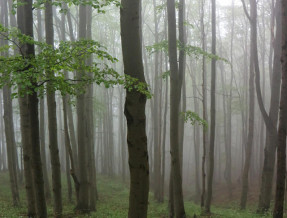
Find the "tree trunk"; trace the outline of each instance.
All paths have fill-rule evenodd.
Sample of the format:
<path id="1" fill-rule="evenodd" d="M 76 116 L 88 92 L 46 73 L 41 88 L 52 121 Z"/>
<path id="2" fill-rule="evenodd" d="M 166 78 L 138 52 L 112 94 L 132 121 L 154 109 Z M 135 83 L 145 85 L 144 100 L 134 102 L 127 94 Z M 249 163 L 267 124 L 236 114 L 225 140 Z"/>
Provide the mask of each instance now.
<path id="1" fill-rule="evenodd" d="M 48 82 L 47 87 L 47 98 L 48 116 L 49 138 L 49 142 L 50 154 L 52 170 L 52 180 L 54 208 L 54 214 L 56 217 L 60 217 L 62 213 L 62 200 L 61 177 L 61 173 L 59 153 L 58 145 L 57 128 L 56 102 L 55 101 L 55 93 L 52 82 Z M 53 21 L 52 0 L 50 0 L 45 3 L 45 21 L 46 39 L 46 43 L 54 47 L 54 36 Z M 53 72 L 45 72 L 51 77 L 53 77 Z"/>
<path id="2" fill-rule="evenodd" d="M 251 33 L 250 40 L 251 44 L 250 49 L 250 64 L 249 91 L 249 114 L 248 133 L 247 142 L 245 152 L 245 159 L 243 172 L 242 177 L 242 191 L 241 193 L 240 208 L 245 210 L 246 206 L 248 190 L 248 183 L 249 171 L 250 167 L 253 143 L 254 133 L 254 93 L 254 52 L 252 44 L 254 43 L 254 36 L 256 36 L 256 34 L 254 34 L 254 28 L 251 28 Z M 251 27 L 253 27 L 252 23 L 256 21 L 255 16 L 256 18 L 256 3 L 254 0 L 250 0 L 250 21 Z"/>
<path id="3" fill-rule="evenodd" d="M 128 215 L 129 218 L 140 217 L 147 217 L 148 198 L 149 186 L 149 167 L 148 163 L 147 140 L 145 128 L 146 128 L 145 106 L 146 102 L 146 96 L 133 89 L 133 90 L 126 92 L 125 113 L 128 128 L 127 137 L 129 156 L 130 180 L 129 214 Z M 142 58 L 141 31 L 140 19 L 141 15 L 140 5 L 141 1 L 139 0 L 121 0 L 122 5 L 120 13 L 121 15 L 121 33 L 122 47 L 124 66 L 124 73 L 137 79 L 141 82 L 145 83 L 145 82 Z"/>
<path id="4" fill-rule="evenodd" d="M 90 187 L 89 196 L 89 206 L 91 211 L 95 211 L 96 209 L 96 176 L 95 159 L 94 130 L 94 108 L 93 93 L 94 89 L 93 88 L 93 84 L 91 84 L 87 87 L 86 98 L 86 108 L 85 108 L 87 116 L 87 131 L 88 155 L 89 155 L 88 162 L 89 180 Z M 87 6 L 87 36 L 86 38 L 90 40 L 92 39 L 92 8 L 91 6 Z M 92 64 L 92 57 L 89 57 L 87 61 L 87 65 L 91 66 Z"/>
<path id="5" fill-rule="evenodd" d="M 182 178 L 181 171 L 179 139 L 179 111 L 181 92 L 182 81 L 183 75 L 179 74 L 177 59 L 176 27 L 175 6 L 175 0 L 167 0 L 168 28 L 169 59 L 170 65 L 170 83 L 171 87 L 170 92 L 170 139 L 171 161 L 171 167 L 173 190 L 174 204 L 175 212 L 175 216 L 178 218 L 186 217 L 185 212 L 183 200 L 182 183 Z M 181 0 L 179 7 L 184 7 Z"/>
<path id="6" fill-rule="evenodd" d="M 38 99 L 37 94 L 34 90 L 30 90 L 31 94 L 20 98 L 19 100 L 21 119 L 21 128 L 23 147 L 24 159 L 25 175 L 27 196 L 28 206 L 28 216 L 35 216 L 35 208 L 37 212 L 37 216 L 42 217 L 47 217 L 47 213 L 42 168 L 41 164 L 39 134 L 38 105 Z M 27 35 L 33 38 L 33 27 L 32 4 L 32 0 L 23 0 L 24 5 L 17 8 L 18 13 L 18 26 L 22 33 Z M 28 58 L 35 55 L 34 46 L 33 44 L 25 44 L 23 54 L 24 58 Z M 31 81 L 31 84 L 36 85 L 35 81 Z"/>
<path id="7" fill-rule="evenodd" d="M 231 72 L 230 89 L 228 93 L 227 108 L 227 121 L 226 126 L 227 124 L 226 132 L 227 136 L 226 143 L 226 165 L 224 175 L 225 175 L 225 179 L 227 183 L 228 187 L 229 197 L 231 200 L 232 196 L 232 168 L 232 95 L 234 74 L 233 65 L 233 55 L 234 49 L 233 51 L 234 35 L 234 27 L 235 23 L 234 18 L 234 0 L 232 0 L 232 20 L 231 39 L 230 58 L 231 68 Z"/>
<path id="8" fill-rule="evenodd" d="M 46 200 L 48 200 L 51 198 L 50 183 L 48 177 L 47 163 L 46 156 L 46 149 L 45 130 L 45 108 L 44 97 L 40 99 L 40 111 L 39 109 L 40 116 L 40 136 L 41 150 L 41 154 L 43 173 L 45 189 L 45 192 Z M 38 41 L 42 42 L 43 40 L 43 36 L 42 19 L 42 15 L 41 10 L 37 10 L 37 18 L 38 24 L 37 29 Z"/>
<path id="9" fill-rule="evenodd" d="M 79 181 L 80 185 L 79 190 L 79 199 L 77 207 L 77 210 L 81 212 L 86 213 L 90 211 L 89 204 L 89 189 L 88 170 L 87 172 L 88 164 L 88 152 L 89 147 L 87 143 L 86 136 L 87 115 L 85 110 L 86 104 L 85 94 L 82 93 L 77 96 L 77 107 L 78 129 L 78 151 L 79 173 Z M 87 10 L 85 5 L 80 5 L 79 14 L 80 19 L 79 28 L 79 39 L 85 39 L 87 35 L 87 27 L 86 29 L 87 21 Z M 77 72 L 77 79 L 81 79 L 83 72 Z"/>
<path id="10" fill-rule="evenodd" d="M 197 125 L 195 125 L 194 128 L 194 147 L 195 169 L 195 185 L 196 201 L 199 201 L 200 199 L 200 192 L 201 194 L 200 185 L 200 127 Z M 200 113 L 199 108 L 197 92 L 196 87 L 196 75 L 191 72 L 192 80 L 192 87 L 194 99 L 194 111 L 197 115 L 198 114 Z"/>
<path id="11" fill-rule="evenodd" d="M 181 95 L 180 108 L 180 113 L 185 112 L 186 110 L 186 90 L 185 77 L 186 57 L 185 50 L 184 50 L 186 42 L 186 35 L 184 21 L 185 23 L 185 0 L 180 0 L 179 4 L 178 17 L 179 17 L 178 22 L 179 38 L 180 48 L 181 46 L 179 53 L 179 65 L 178 67 L 179 75 L 182 75 Z M 183 155 L 184 135 L 184 121 L 183 116 L 180 116 L 179 121 L 179 153 L 180 157 L 181 173 L 182 175 L 183 161 Z"/>
<path id="12" fill-rule="evenodd" d="M 7 151 L 8 161 L 8 165 L 10 180 L 11 189 L 12 193 L 13 203 L 14 206 L 18 206 L 20 203 L 19 193 L 18 189 L 17 168 L 16 163 L 17 165 L 17 155 L 15 139 L 14 131 L 13 116 L 12 102 L 11 95 L 11 91 L 10 87 L 6 86 L 5 85 L 3 89 L 4 109 L 4 115 L 5 131 L 6 141 Z"/>
<path id="13" fill-rule="evenodd" d="M 154 183 L 154 195 L 155 199 L 159 202 L 160 201 L 161 177 L 161 163 L 160 146 L 161 148 L 160 141 L 160 127 L 159 106 L 160 108 L 159 101 L 159 80 L 161 79 L 159 76 L 159 53 L 157 50 L 154 55 L 155 55 L 155 59 L 154 66 L 155 67 L 154 74 L 154 81 L 155 85 L 154 86 L 153 110 L 154 116 L 153 115 L 154 136 L 154 143 L 153 141 L 154 147 L 154 170 L 153 175 L 154 175 L 153 179 Z M 156 8 L 156 0 L 153 0 L 154 12 L 155 34 L 155 43 L 156 45 L 159 41 L 158 30 L 158 22 Z"/>
<path id="14" fill-rule="evenodd" d="M 208 132 L 204 127 L 203 130 L 203 144 L 202 165 L 202 183 L 201 202 L 201 206 L 203 209 L 205 202 L 206 188 L 206 153 L 208 141 Z M 202 85 L 203 109 L 203 119 L 208 122 L 207 107 L 207 91 L 206 86 L 207 88 L 206 79 L 206 59 L 204 55 L 202 58 Z M 206 36 L 205 32 L 204 15 L 204 10 L 205 6 L 204 1 L 202 1 L 201 6 L 201 16 L 200 20 L 201 26 L 202 49 L 204 51 L 206 51 Z"/>
<path id="15" fill-rule="evenodd" d="M 276 192 L 275 203 L 273 217 L 276 218 L 283 218 L 284 212 L 284 200 L 286 188 L 285 180 L 286 178 L 286 137 L 287 129 L 286 131 L 287 117 L 287 21 L 287 5 L 286 1 L 281 1 L 282 3 L 281 7 L 282 7 L 281 11 L 282 15 L 282 56 L 281 60 L 282 64 L 282 84 L 281 89 L 280 112 L 279 124 L 278 135 L 278 139 L 277 162 L 277 171 Z"/>
<path id="16" fill-rule="evenodd" d="M 210 129 L 209 154 L 209 169 L 207 181 L 207 194 L 205 204 L 205 212 L 207 213 L 211 213 L 210 209 L 212 197 L 213 176 L 214 166 L 214 150 L 215 134 L 215 130 L 216 108 L 216 101 L 215 97 L 216 85 L 216 59 L 212 58 L 211 69 L 211 107 L 210 111 L 211 119 Z M 212 54 L 216 55 L 216 1 L 212 0 Z"/>
<path id="17" fill-rule="evenodd" d="M 271 96 L 269 114 L 269 118 L 272 124 L 268 128 L 268 123 L 266 122 L 267 131 L 266 138 L 266 144 L 264 152 L 264 159 L 262 175 L 261 186 L 259 200 L 258 208 L 258 212 L 263 213 L 267 211 L 270 207 L 273 180 L 275 160 L 276 149 L 277 143 L 277 128 L 279 107 L 280 93 L 281 73 L 280 64 L 281 50 L 282 24 L 281 26 L 282 20 L 280 11 L 281 9 L 281 1 L 277 0 L 276 5 L 275 11 L 276 23 L 276 35 L 274 41 L 274 52 L 273 69 L 271 85 Z"/>
<path id="18" fill-rule="evenodd" d="M 5 138 L 6 136 L 6 145 L 8 164 L 9 175 L 10 179 L 10 183 L 13 201 L 13 206 L 17 206 L 21 203 L 20 202 L 18 187 L 17 158 L 17 154 L 15 138 L 13 118 L 13 112 L 11 94 L 11 88 L 6 85 L 3 88 L 4 110 Z M 1 5 L 1 12 L 2 16 L 1 19 L 1 23 L 6 27 L 8 27 L 8 12 L 7 1 L 3 1 Z M 8 44 L 8 42 L 6 39 L 5 41 L 1 40 L 1 45 L 3 46 Z M 8 52 L 2 52 L 2 55 L 8 57 Z M 0 116 L 2 116 L 1 112 Z M 2 100 L 1 103 L 2 105 Z"/>
<path id="19" fill-rule="evenodd" d="M 166 150 L 165 152 L 166 144 L 166 125 L 167 119 L 168 101 L 168 79 L 166 79 L 165 83 L 165 104 L 164 108 L 163 125 L 162 143 L 162 168 L 161 173 L 162 171 L 161 178 L 161 194 L 162 202 L 164 201 L 164 197 L 165 179 L 165 164 Z"/>
<path id="20" fill-rule="evenodd" d="M 126 144 L 125 140 L 126 136 L 124 122 L 123 111 L 123 92 L 121 88 L 119 92 L 120 93 L 119 100 L 120 98 L 119 102 L 120 108 L 119 113 L 119 122 L 120 134 L 121 144 L 120 142 L 121 148 L 121 156 L 122 178 L 125 183 L 126 179 Z"/>

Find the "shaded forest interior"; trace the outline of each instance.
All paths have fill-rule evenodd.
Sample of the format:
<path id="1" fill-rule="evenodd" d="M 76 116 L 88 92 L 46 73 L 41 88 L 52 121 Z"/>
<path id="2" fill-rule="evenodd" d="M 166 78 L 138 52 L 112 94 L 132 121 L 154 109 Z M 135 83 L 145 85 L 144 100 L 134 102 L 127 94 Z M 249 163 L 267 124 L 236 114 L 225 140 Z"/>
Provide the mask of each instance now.
<path id="1" fill-rule="evenodd" d="M 286 214 L 286 145 L 287 111 L 287 0 L 98 0 L 0 0 L 0 217 L 86 217 L 127 217 L 131 218 L 162 217 L 184 218 L 189 217 L 266 217 L 283 218 Z"/>

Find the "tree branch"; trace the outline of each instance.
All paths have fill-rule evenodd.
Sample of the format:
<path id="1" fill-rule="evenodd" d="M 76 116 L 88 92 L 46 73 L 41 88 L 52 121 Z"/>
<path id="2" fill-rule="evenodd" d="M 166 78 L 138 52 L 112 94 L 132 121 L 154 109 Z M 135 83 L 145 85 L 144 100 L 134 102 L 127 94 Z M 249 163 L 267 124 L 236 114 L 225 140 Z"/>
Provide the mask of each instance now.
<path id="1" fill-rule="evenodd" d="M 244 11 L 249 21 L 251 22 L 252 20 L 247 10 L 246 3 L 245 5 L 245 0 L 241 0 L 241 3 L 242 1 Z"/>

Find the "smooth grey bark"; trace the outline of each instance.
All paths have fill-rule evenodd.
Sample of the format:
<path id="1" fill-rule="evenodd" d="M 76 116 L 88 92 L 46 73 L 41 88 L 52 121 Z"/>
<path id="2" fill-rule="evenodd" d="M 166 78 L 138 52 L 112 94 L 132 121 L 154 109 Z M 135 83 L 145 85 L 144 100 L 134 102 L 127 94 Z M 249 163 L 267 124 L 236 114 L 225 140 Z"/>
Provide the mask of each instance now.
<path id="1" fill-rule="evenodd" d="M 70 103 L 70 96 L 68 95 L 66 95 L 67 101 L 68 102 L 67 107 L 68 122 L 68 126 L 70 137 L 71 144 L 72 148 L 72 151 L 75 169 L 74 175 L 76 176 L 78 173 L 78 149 L 76 136 L 75 131 L 75 127 L 73 118 L 72 107 Z M 70 10 L 68 8 L 66 4 L 64 4 L 64 8 L 67 9 L 67 16 L 69 31 L 69 36 L 71 41 L 74 42 L 75 40 L 74 32 L 72 23 Z"/>
<path id="2" fill-rule="evenodd" d="M 261 186 L 259 200 L 258 209 L 257 211 L 261 213 L 266 212 L 270 207 L 272 188 L 274 173 L 275 158 L 276 152 L 277 142 L 277 129 L 279 108 L 280 94 L 281 72 L 280 65 L 281 52 L 282 22 L 282 16 L 280 12 L 281 8 L 281 1 L 277 0 L 275 9 L 276 27 L 276 33 L 274 41 L 274 51 L 273 68 L 271 86 L 271 93 L 270 106 L 268 118 L 264 118 L 264 123 L 265 121 L 267 131 L 266 134 L 266 143 L 264 151 L 264 159 L 262 175 L 261 182 Z M 260 85 L 260 77 L 256 83 L 256 87 Z M 266 119 L 270 120 L 267 123 Z"/>
<path id="3" fill-rule="evenodd" d="M 180 46 L 178 63 L 178 67 L 179 75 L 182 75 L 181 81 L 182 79 L 181 92 L 180 109 L 180 113 L 185 113 L 186 109 L 186 89 L 185 78 L 186 58 L 186 53 L 184 49 L 186 44 L 186 32 L 184 23 L 185 21 L 185 0 L 181 0 L 179 1 L 178 20 L 178 24 L 179 40 Z M 183 155 L 184 135 L 184 121 L 183 116 L 180 116 L 179 121 L 179 146 L 180 160 L 181 170 L 182 172 L 183 164 Z"/>
<path id="4" fill-rule="evenodd" d="M 1 135 L 0 146 L 1 146 L 0 149 L 0 170 L 3 171 L 4 169 L 4 163 L 5 155 L 3 150 L 5 146 L 5 141 L 4 143 L 5 138 L 4 133 L 4 122 L 2 118 L 0 121 L 0 137 Z M 0 115 L 1 117 L 3 113 L 3 109 L 1 106 L 0 108 Z M 2 102 L 2 94 L 0 94 L 0 102 Z"/>
<path id="5" fill-rule="evenodd" d="M 46 146 L 45 127 L 45 105 L 44 98 L 41 98 L 40 101 L 40 111 L 39 109 L 40 117 L 40 136 L 41 150 L 41 154 L 43 173 L 45 188 L 45 192 L 46 198 L 48 201 L 51 197 L 50 184 L 48 177 L 47 163 L 46 156 Z M 38 39 L 41 43 L 43 40 L 43 36 L 42 17 L 42 12 L 41 10 L 37 10 L 37 19 L 38 23 L 37 30 Z"/>
<path id="6" fill-rule="evenodd" d="M 211 213 L 210 209 L 212 197 L 212 192 L 214 164 L 214 149 L 215 137 L 215 133 L 216 105 L 215 93 L 216 89 L 216 60 L 217 59 L 213 58 L 211 64 L 211 94 L 210 123 L 210 130 L 209 151 L 209 156 L 208 154 L 209 162 L 208 161 L 209 166 L 208 171 L 206 200 L 205 203 L 205 207 L 204 209 L 206 213 Z M 215 55 L 216 53 L 216 1 L 212 0 L 212 54 Z"/>
<path id="7" fill-rule="evenodd" d="M 233 89 L 234 71 L 233 67 L 234 61 L 233 63 L 234 42 L 234 28 L 235 22 L 234 7 L 234 0 L 232 0 L 232 14 L 231 29 L 230 56 L 231 70 L 231 74 L 230 85 L 229 83 L 230 89 L 228 93 L 227 91 L 228 98 L 226 104 L 227 102 L 227 110 L 226 131 L 226 142 L 225 146 L 226 156 L 226 162 L 224 174 L 225 179 L 228 187 L 229 197 L 231 200 L 232 196 L 232 107 Z"/>
<path id="8" fill-rule="evenodd" d="M 281 92 L 280 109 L 280 113 L 278 133 L 278 138 L 277 161 L 277 171 L 276 192 L 275 203 L 273 215 L 274 218 L 283 218 L 284 212 L 284 200 L 286 189 L 286 159 L 286 141 L 287 125 L 286 127 L 287 121 L 287 21 L 287 6 L 286 1 L 281 1 L 282 5 L 281 4 L 281 9 L 282 19 L 282 56 L 281 60 L 282 64 L 282 79 Z"/>
<path id="9" fill-rule="evenodd" d="M 168 46 L 170 69 L 170 83 L 171 87 L 170 92 L 170 141 L 171 163 L 171 172 L 172 182 L 170 183 L 173 187 L 173 198 L 175 215 L 177 218 L 186 217 L 185 212 L 183 200 L 182 183 L 181 166 L 179 140 L 179 108 L 180 104 L 181 92 L 182 81 L 183 75 L 179 73 L 178 65 L 177 60 L 177 46 L 176 27 L 175 4 L 175 0 L 167 0 L 168 29 Z M 183 7 L 182 0 L 179 7 Z"/>
<path id="10" fill-rule="evenodd" d="M 245 152 L 245 159 L 243 171 L 242 176 L 242 189 L 240 202 L 240 206 L 241 210 L 246 208 L 248 189 L 248 180 L 251 161 L 252 152 L 253 148 L 254 128 L 254 102 L 255 94 L 254 96 L 255 86 L 254 82 L 255 66 L 254 59 L 255 59 L 254 55 L 255 52 L 252 44 L 257 40 L 253 37 L 257 35 L 252 31 L 257 31 L 253 28 L 251 28 L 250 43 L 251 41 L 250 52 L 250 56 L 249 79 L 249 113 L 248 130 L 248 134 L 246 147 Z M 256 22 L 256 19 L 253 19 L 256 17 L 257 11 L 256 5 L 256 1 L 252 0 L 250 0 L 250 18 L 247 11 L 245 5 L 244 1 L 242 1 L 245 9 L 246 14 L 250 19 L 250 23 L 253 27 L 252 23 Z"/>
<path id="11" fill-rule="evenodd" d="M 194 164 L 195 170 L 195 184 L 196 202 L 198 199 L 199 201 L 201 196 L 200 179 L 200 127 L 197 125 L 195 125 L 194 128 L 194 152 L 195 166 Z M 194 98 L 194 111 L 196 114 L 200 114 L 198 99 L 197 100 L 198 97 L 196 87 L 196 77 L 195 72 L 190 72 L 192 83 L 192 91 Z"/>
<path id="12" fill-rule="evenodd" d="M 3 87 L 4 111 L 5 134 L 6 138 L 7 154 L 10 183 L 12 193 L 13 203 L 14 206 L 18 206 L 20 204 L 20 200 L 18 188 L 17 167 L 16 165 L 17 161 L 17 156 L 15 138 L 14 132 L 13 115 L 12 102 L 11 95 L 11 91 L 10 87 L 6 86 Z"/>
<path id="13" fill-rule="evenodd" d="M 161 79 L 159 76 L 159 51 L 156 51 L 154 55 L 155 56 L 154 63 L 154 88 L 153 109 L 153 116 L 154 138 L 154 154 L 153 152 L 154 158 L 154 169 L 153 173 L 154 189 L 154 195 L 155 199 L 159 202 L 161 201 L 161 192 L 160 194 L 161 186 L 161 153 L 160 136 L 161 138 L 160 131 L 160 119 L 159 114 L 160 116 L 159 109 L 160 105 L 159 104 L 159 95 L 160 87 L 159 80 Z M 158 21 L 156 9 L 156 0 L 153 0 L 154 13 L 155 35 L 155 43 L 156 45 L 159 41 L 158 26 Z"/>
<path id="14" fill-rule="evenodd" d="M 20 96 L 18 100 L 19 100 L 20 115 L 21 137 L 22 146 L 23 154 L 24 176 L 25 180 L 25 186 L 27 201 L 27 215 L 32 217 L 36 216 L 36 208 L 34 188 L 34 182 L 32 174 L 32 165 L 31 160 L 32 158 L 30 142 L 30 131 L 31 129 L 30 118 L 28 106 L 28 97 L 26 93 L 24 96 Z M 17 8 L 17 25 L 21 32 L 25 34 L 24 11 L 24 6 L 20 6 L 18 7 Z M 21 91 L 21 86 L 18 86 L 18 89 L 20 93 Z"/>
<path id="15" fill-rule="evenodd" d="M 95 159 L 94 130 L 94 107 L 93 94 L 94 90 L 93 88 L 93 84 L 91 84 L 87 87 L 86 96 L 86 108 L 85 108 L 87 115 L 87 130 L 86 128 L 87 133 L 88 153 L 89 157 L 88 158 L 89 183 L 90 184 L 89 197 L 89 207 L 91 211 L 95 211 L 96 209 L 96 198 L 97 194 L 96 179 L 96 166 Z M 91 6 L 87 6 L 87 34 L 86 38 L 90 40 L 92 39 L 92 8 Z M 87 61 L 87 65 L 91 66 L 93 57 L 89 57 Z M 112 122 L 112 118 L 111 121 L 109 122 Z"/>
<path id="16" fill-rule="evenodd" d="M 47 83 L 47 99 L 48 117 L 49 139 L 50 156 L 51 160 L 52 174 L 53 201 L 54 213 L 54 217 L 60 217 L 62 214 L 62 198 L 61 177 L 61 173 L 58 143 L 57 126 L 57 115 L 56 108 L 55 93 L 52 81 Z M 53 19 L 52 0 L 45 1 L 45 23 L 46 39 L 46 43 L 54 47 L 54 36 Z M 46 72 L 47 76 L 53 78 L 54 76 L 54 72 Z"/>
<path id="17" fill-rule="evenodd" d="M 6 85 L 3 88 L 4 117 L 5 131 L 6 145 L 8 165 L 9 174 L 11 191 L 12 192 L 13 206 L 17 206 L 21 203 L 20 202 L 18 187 L 17 158 L 17 154 L 15 138 L 13 118 L 13 112 L 11 94 L 11 88 Z M 7 1 L 1 3 L 1 23 L 6 27 L 8 27 L 8 12 Z M 1 40 L 1 45 L 3 46 L 8 44 L 8 40 Z M 8 52 L 2 52 L 1 56 L 2 55 L 8 57 Z M 1 117 L 3 115 L 1 114 L 0 114 Z M 2 100 L 0 103 L 2 104 Z"/>
<path id="18" fill-rule="evenodd" d="M 206 191 L 206 153 L 208 141 L 208 130 L 207 130 L 203 128 L 203 132 L 202 136 L 203 142 L 202 165 L 201 173 L 202 175 L 202 183 L 201 202 L 201 208 L 203 208 L 205 203 Z M 203 119 L 208 122 L 207 107 L 207 91 L 206 86 L 207 88 L 206 77 L 206 58 L 204 55 L 202 58 L 202 95 L 203 101 L 202 99 L 203 115 Z M 205 6 L 204 1 L 202 1 L 201 6 L 201 11 L 200 9 L 201 14 L 200 23 L 201 29 L 202 49 L 204 51 L 206 51 L 206 37 L 204 19 L 205 14 L 204 11 Z"/>
<path id="19" fill-rule="evenodd" d="M 37 94 L 34 89 L 29 90 L 31 94 L 28 95 L 27 98 L 29 110 L 29 127 L 30 129 L 29 134 L 30 138 L 29 142 L 31 147 L 31 160 L 32 172 L 34 183 L 34 188 L 36 207 L 37 216 L 43 218 L 47 217 L 46 198 L 45 200 L 44 184 L 42 168 L 41 160 L 39 130 L 38 104 L 38 98 Z M 34 37 L 33 30 L 32 0 L 24 0 L 23 11 L 24 16 L 23 17 L 24 29 L 23 33 L 33 38 Z M 27 43 L 23 52 L 25 58 L 29 59 L 30 57 L 35 55 L 35 51 L 34 44 L 29 44 Z M 32 80 L 30 81 L 33 86 L 37 86 L 37 81 Z"/>
<path id="20" fill-rule="evenodd" d="M 127 133 L 127 137 L 129 156 L 130 180 L 130 186 L 129 209 L 128 218 L 140 217 L 147 217 L 148 198 L 149 186 L 149 175 L 148 154 L 147 150 L 146 123 L 145 109 L 146 101 L 146 96 L 135 89 L 126 92 L 125 110 L 125 114 L 127 121 L 127 125 L 128 129 Z M 141 82 L 146 83 L 145 81 L 142 57 L 141 28 L 141 0 L 122 0 L 121 2 L 122 6 L 120 10 L 121 36 L 124 67 L 124 73 L 137 79 Z"/>
<path id="21" fill-rule="evenodd" d="M 168 79 L 166 79 L 165 84 L 165 103 L 164 107 L 163 124 L 162 142 L 162 164 L 161 162 L 162 168 L 161 173 L 162 171 L 161 178 L 161 198 L 164 199 L 164 195 L 165 181 L 165 166 L 166 148 L 166 138 L 167 120 L 168 102 L 168 91 L 169 93 L 168 84 Z"/>
<path id="22" fill-rule="evenodd" d="M 89 187 L 88 170 L 87 172 L 88 166 L 88 152 L 89 147 L 87 143 L 86 136 L 87 114 L 85 113 L 86 103 L 85 95 L 86 94 L 82 93 L 77 96 L 77 114 L 78 124 L 77 128 L 78 136 L 78 152 L 79 174 L 79 181 L 80 185 L 79 190 L 79 200 L 76 209 L 81 212 L 86 213 L 90 211 L 89 204 Z M 85 39 L 87 35 L 87 27 L 86 29 L 87 21 L 87 10 L 85 5 L 80 5 L 79 14 L 80 21 L 79 22 L 79 39 Z M 77 79 L 81 79 L 84 72 L 77 72 Z"/>

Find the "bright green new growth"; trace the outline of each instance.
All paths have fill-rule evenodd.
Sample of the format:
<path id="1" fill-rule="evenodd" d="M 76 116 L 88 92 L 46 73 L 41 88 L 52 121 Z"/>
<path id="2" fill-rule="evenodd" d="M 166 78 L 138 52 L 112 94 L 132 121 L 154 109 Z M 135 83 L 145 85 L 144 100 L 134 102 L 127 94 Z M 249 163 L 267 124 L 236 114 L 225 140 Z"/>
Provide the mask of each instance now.
<path id="1" fill-rule="evenodd" d="M 126 75 L 121 75 L 111 68 L 105 63 L 113 63 L 118 61 L 116 58 L 112 57 L 100 43 L 92 40 L 81 40 L 73 42 L 60 42 L 55 48 L 43 42 L 36 41 L 30 37 L 22 34 L 15 28 L 9 29 L 0 25 L 0 39 L 9 40 L 9 45 L 0 47 L 0 51 L 9 51 L 16 48 L 19 52 L 19 54 L 7 57 L 5 56 L 0 56 L 0 87 L 6 84 L 16 89 L 17 84 L 22 91 L 20 95 L 32 93 L 32 89 L 42 95 L 45 93 L 45 83 L 49 81 L 55 92 L 58 89 L 62 95 L 68 94 L 75 95 L 84 92 L 86 85 L 93 83 L 102 84 L 107 88 L 117 85 L 123 85 L 129 91 L 134 89 L 144 94 L 149 98 L 151 97 L 148 87 L 145 83 L 140 82 L 136 79 Z M 34 44 L 37 50 L 41 51 L 38 55 L 25 58 L 23 54 L 24 44 Z M 81 78 L 72 77 L 72 79 L 65 77 L 65 72 L 75 72 L 73 71 L 82 72 Z M 87 65 L 85 60 L 93 55 L 93 61 L 92 65 Z M 55 72 L 52 75 L 44 73 L 46 72 Z M 17 97 L 18 93 L 16 91 L 12 96 Z"/>
<path id="2" fill-rule="evenodd" d="M 204 130 L 207 130 L 208 126 L 208 125 L 207 121 L 201 118 L 197 113 L 190 111 L 185 111 L 187 112 L 182 112 L 181 115 L 183 116 L 185 123 L 190 122 L 191 125 L 193 125 L 197 124 L 203 126 Z"/>

